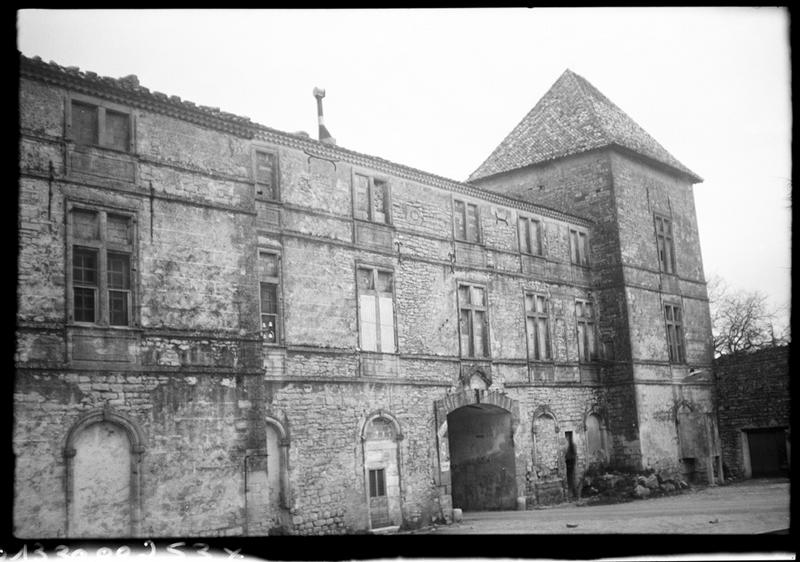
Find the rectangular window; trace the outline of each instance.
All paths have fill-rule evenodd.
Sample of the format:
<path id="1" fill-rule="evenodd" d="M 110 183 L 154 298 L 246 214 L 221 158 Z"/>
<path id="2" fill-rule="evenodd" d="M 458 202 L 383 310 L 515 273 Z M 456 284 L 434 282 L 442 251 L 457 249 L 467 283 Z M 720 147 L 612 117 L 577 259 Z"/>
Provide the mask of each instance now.
<path id="1" fill-rule="evenodd" d="M 370 497 L 380 497 L 386 495 L 385 474 L 385 469 L 371 469 L 369 472 L 369 485 Z"/>
<path id="2" fill-rule="evenodd" d="M 74 311 L 74 320 L 80 322 L 87 322 L 94 323 L 96 318 L 98 285 L 98 277 L 97 272 L 98 268 L 97 249 L 75 246 L 73 250 L 73 289 Z"/>
<path id="3" fill-rule="evenodd" d="M 72 207 L 69 212 L 69 234 L 72 265 L 68 281 L 70 294 L 72 321 L 114 326 L 128 326 L 132 324 L 132 312 L 134 304 L 132 259 L 134 244 L 132 216 L 99 210 L 94 210 Z"/>
<path id="4" fill-rule="evenodd" d="M 655 215 L 655 225 L 659 262 L 661 271 L 670 274 L 675 273 L 675 266 L 674 245 L 672 231 L 671 220 L 663 216 Z"/>
<path id="5" fill-rule="evenodd" d="M 364 351 L 373 351 L 385 353 L 392 353 L 396 352 L 394 320 L 393 283 L 393 272 L 359 266 L 357 270 L 358 304 L 359 308 L 360 349 Z"/>
<path id="6" fill-rule="evenodd" d="M 476 243 L 480 242 L 480 237 L 479 214 L 477 205 L 458 200 L 454 200 L 454 235 L 457 240 Z"/>
<path id="7" fill-rule="evenodd" d="M 130 282 L 130 255 L 109 252 L 107 255 L 109 314 L 109 325 L 124 326 L 128 325 L 130 316 L 129 314 L 131 297 Z"/>
<path id="8" fill-rule="evenodd" d="M 488 332 L 488 324 L 487 305 L 485 288 L 473 285 L 458 285 L 459 324 L 461 347 L 461 355 L 468 357 L 489 357 Z"/>
<path id="9" fill-rule="evenodd" d="M 594 361 L 598 359 L 595 324 L 593 305 L 590 301 L 576 300 L 576 312 L 577 332 L 579 359 L 582 362 Z"/>
<path id="10" fill-rule="evenodd" d="M 570 229 L 570 242 L 571 262 L 578 265 L 587 266 L 589 265 L 588 254 L 587 236 L 586 232 Z"/>
<path id="11" fill-rule="evenodd" d="M 279 265 L 279 257 L 277 253 L 259 252 L 258 258 L 260 324 L 261 333 L 266 343 L 274 344 L 279 343 L 280 334 L 279 293 L 280 282 Z"/>
<path id="12" fill-rule="evenodd" d="M 530 360 L 546 360 L 550 359 L 550 346 L 548 324 L 548 319 L 547 300 L 545 296 L 536 294 L 525 294 L 526 321 L 528 341 L 528 355 Z"/>
<path id="13" fill-rule="evenodd" d="M 85 101 L 72 99 L 70 103 L 69 137 L 78 145 L 95 146 L 126 152 L 132 152 L 132 119 L 131 114 L 119 109 L 114 109 Z"/>
<path id="14" fill-rule="evenodd" d="M 389 187 L 386 181 L 373 177 L 360 174 L 355 174 L 354 181 L 354 214 L 355 218 L 383 224 L 390 224 L 390 200 Z"/>
<path id="15" fill-rule="evenodd" d="M 278 200 L 277 180 L 278 176 L 277 155 L 274 153 L 266 150 L 255 148 L 253 151 L 253 169 L 252 174 L 255 187 L 255 194 L 258 199 L 274 200 Z"/>
<path id="16" fill-rule="evenodd" d="M 532 218 L 524 217 L 520 217 L 518 222 L 520 251 L 525 254 L 538 255 L 542 255 L 541 234 L 541 222 Z"/>
<path id="17" fill-rule="evenodd" d="M 669 352 L 669 359 L 671 363 L 684 363 L 685 359 L 682 324 L 682 316 L 680 306 L 667 304 L 665 307 L 665 318 L 667 334 L 667 340 Z"/>

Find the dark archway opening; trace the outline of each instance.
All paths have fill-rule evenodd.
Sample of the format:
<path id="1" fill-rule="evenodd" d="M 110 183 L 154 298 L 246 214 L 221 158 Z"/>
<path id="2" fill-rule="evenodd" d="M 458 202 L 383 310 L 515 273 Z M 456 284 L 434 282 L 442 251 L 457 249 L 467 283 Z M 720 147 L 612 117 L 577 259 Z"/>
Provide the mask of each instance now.
<path id="1" fill-rule="evenodd" d="M 501 408 L 488 404 L 471 404 L 455 410 L 447 415 L 453 507 L 467 511 L 516 509 L 517 490 L 511 413 Z"/>

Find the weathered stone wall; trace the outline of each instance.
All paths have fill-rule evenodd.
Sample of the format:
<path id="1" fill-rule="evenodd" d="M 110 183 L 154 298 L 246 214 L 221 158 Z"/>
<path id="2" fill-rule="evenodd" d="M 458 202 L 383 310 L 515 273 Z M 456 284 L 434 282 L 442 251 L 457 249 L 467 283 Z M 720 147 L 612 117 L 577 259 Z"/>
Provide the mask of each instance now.
<path id="1" fill-rule="evenodd" d="M 749 429 L 768 428 L 786 428 L 790 435 L 791 422 L 790 413 L 791 409 L 789 363 L 789 346 L 783 346 L 745 354 L 725 355 L 714 360 L 714 372 L 717 390 L 719 430 L 726 473 L 740 478 L 745 475 L 743 432 Z"/>
<path id="2" fill-rule="evenodd" d="M 677 469 L 679 452 L 675 421 L 675 406 L 681 399 L 681 388 L 674 388 L 671 383 L 681 381 L 687 377 L 691 368 L 709 369 L 711 358 L 710 321 L 692 188 L 688 182 L 630 157 L 613 152 L 611 157 L 619 230 L 634 367 L 634 379 L 652 384 L 637 385 L 636 398 L 643 467 Z M 654 212 L 671 218 L 676 267 L 673 275 L 660 272 L 654 223 Z M 681 308 L 685 362 L 670 362 L 664 323 L 664 303 L 678 304 Z M 707 379 L 705 383 L 692 388 L 699 411 L 713 413 L 713 387 Z M 710 452 L 714 451 L 714 443 L 710 443 Z M 700 458 L 697 463 L 708 461 Z"/>
<path id="3" fill-rule="evenodd" d="M 615 206 L 611 169 L 624 166 L 603 153 L 592 153 L 509 176 L 509 194 L 553 208 L 527 208 L 376 159 L 254 127 L 237 133 L 206 120 L 186 118 L 187 107 L 166 113 L 131 97 L 133 152 L 77 147 L 64 137 L 69 90 L 26 78 L 21 81 L 20 271 L 15 393 L 15 527 L 21 537 L 73 535 L 68 514 L 74 495 L 69 483 L 84 482 L 83 419 L 111 425 L 107 435 L 128 432 L 132 488 L 108 521 L 127 521 L 140 536 L 261 535 L 276 531 L 305 534 L 358 532 L 370 526 L 363 429 L 370 416 L 385 414 L 399 426 L 396 481 L 402 525 L 414 527 L 450 517 L 451 482 L 445 477 L 433 403 L 472 384 L 474 376 L 514 407 L 514 477 L 518 494 L 534 504 L 556 501 L 565 496 L 565 432 L 573 432 L 577 481 L 587 465 L 585 416 L 594 411 L 607 426 L 612 460 L 636 463 L 642 454 L 635 420 L 636 404 L 631 387 L 605 382 L 631 382 L 630 358 L 660 352 L 650 300 L 637 327 L 650 342 L 632 354 Z M 131 325 L 118 327 L 72 322 L 66 312 L 69 274 L 68 206 L 73 203 L 127 211 L 134 217 Z M 359 266 L 391 271 L 396 352 L 380 353 L 360 350 L 357 275 Z M 457 292 L 460 282 L 485 286 L 490 357 L 468 358 L 460 348 Z M 353 183 L 356 173 L 387 181 L 391 206 L 387 225 L 353 219 Z M 278 339 L 265 343 L 260 327 L 258 251 L 277 254 Z M 526 290 L 547 296 L 550 360 L 529 361 L 524 302 Z M 601 362 L 579 362 L 574 299 L 595 299 Z M 255 199 L 251 155 L 255 147 L 276 155 L 277 201 Z M 480 242 L 454 240 L 453 200 L 478 205 Z M 517 232 L 518 216 L 541 220 L 543 256 L 522 255 Z M 570 264 L 570 228 L 589 232 L 590 267 Z M 535 421 L 545 410 L 554 422 L 545 464 L 534 446 Z M 703 323 L 687 324 L 687 346 L 693 357 L 702 355 Z M 124 105 L 126 95 L 84 85 L 79 90 Z M 678 286 L 680 295 L 694 291 L 700 276 Z M 655 408 L 667 408 L 666 396 L 654 391 Z M 92 447 L 104 447 L 95 423 Z M 674 377 L 654 368 L 653 379 Z M 79 453 L 66 441 L 75 432 Z"/>

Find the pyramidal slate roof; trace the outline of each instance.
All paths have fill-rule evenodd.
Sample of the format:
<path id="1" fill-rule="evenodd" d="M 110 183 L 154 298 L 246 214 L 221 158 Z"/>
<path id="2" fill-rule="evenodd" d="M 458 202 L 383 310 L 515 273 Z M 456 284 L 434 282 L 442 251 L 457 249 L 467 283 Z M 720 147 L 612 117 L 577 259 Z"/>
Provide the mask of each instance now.
<path id="1" fill-rule="evenodd" d="M 682 164 L 625 113 L 584 78 L 567 69 L 533 108 L 466 181 L 471 181 L 531 165 L 603 147 L 619 146 L 667 166 L 690 178 L 694 183 L 703 181 L 700 177 Z"/>

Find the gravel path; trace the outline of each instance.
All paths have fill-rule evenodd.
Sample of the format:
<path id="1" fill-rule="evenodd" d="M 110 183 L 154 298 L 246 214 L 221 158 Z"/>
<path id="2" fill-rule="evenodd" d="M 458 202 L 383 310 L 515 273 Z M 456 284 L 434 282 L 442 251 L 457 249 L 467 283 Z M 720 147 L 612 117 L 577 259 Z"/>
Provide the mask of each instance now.
<path id="1" fill-rule="evenodd" d="M 575 503 L 525 511 L 479 512 L 464 513 L 463 522 L 418 531 L 414 534 L 551 534 L 668 533 L 691 534 L 756 534 L 788 529 L 790 525 L 790 485 L 787 479 L 756 479 L 721 486 L 694 488 L 678 495 L 607 505 L 579 506 Z"/>

